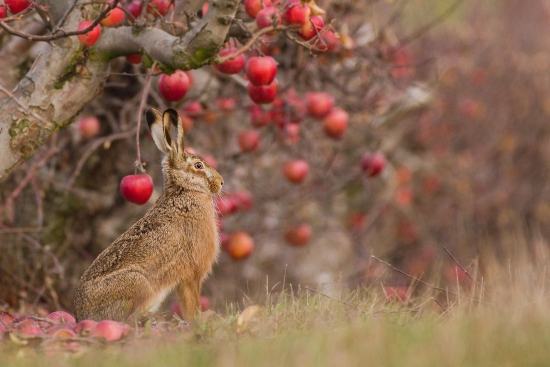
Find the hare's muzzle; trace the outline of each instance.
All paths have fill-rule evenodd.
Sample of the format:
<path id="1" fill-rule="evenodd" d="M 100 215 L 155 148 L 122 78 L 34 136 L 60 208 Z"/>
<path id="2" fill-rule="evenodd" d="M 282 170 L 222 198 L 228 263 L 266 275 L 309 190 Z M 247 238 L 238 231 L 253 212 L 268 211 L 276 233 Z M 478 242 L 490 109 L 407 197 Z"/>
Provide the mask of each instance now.
<path id="1" fill-rule="evenodd" d="M 222 191 L 222 186 L 224 182 L 222 177 L 218 173 L 217 177 L 216 177 L 210 181 L 210 189 L 213 194 L 217 194 Z"/>

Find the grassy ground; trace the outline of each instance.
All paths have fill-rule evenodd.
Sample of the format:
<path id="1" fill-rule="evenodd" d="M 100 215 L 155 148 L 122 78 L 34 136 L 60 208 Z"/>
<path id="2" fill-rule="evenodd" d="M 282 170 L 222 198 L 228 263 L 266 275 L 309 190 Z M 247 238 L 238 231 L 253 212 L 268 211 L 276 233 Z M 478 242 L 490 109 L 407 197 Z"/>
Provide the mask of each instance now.
<path id="1" fill-rule="evenodd" d="M 550 359 L 550 318 L 546 276 L 544 267 L 523 266 L 514 271 L 505 269 L 496 274 L 494 285 L 472 285 L 468 296 L 482 301 L 473 301 L 462 293 L 460 297 L 439 298 L 439 304 L 431 297 L 437 294 L 428 288 L 405 303 L 387 301 L 377 287 L 343 297 L 345 304 L 325 295 L 306 292 L 299 296 L 284 295 L 259 307 L 253 317 L 239 317 L 239 313 L 224 315 L 208 314 L 189 329 L 176 333 L 169 333 L 137 339 L 114 345 L 91 347 L 83 353 L 73 354 L 43 353 L 29 347 L 15 347 L 4 341 L 0 365 L 5 366 L 222 366 L 295 366 L 299 367 L 348 366 L 520 366 L 547 366 Z"/>

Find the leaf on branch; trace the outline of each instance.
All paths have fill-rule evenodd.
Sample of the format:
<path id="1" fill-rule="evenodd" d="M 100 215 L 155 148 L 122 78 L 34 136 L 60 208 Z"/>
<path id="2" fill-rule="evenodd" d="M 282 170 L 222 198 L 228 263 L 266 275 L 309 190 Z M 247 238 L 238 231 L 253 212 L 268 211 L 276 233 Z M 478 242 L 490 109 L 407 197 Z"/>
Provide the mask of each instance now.
<path id="1" fill-rule="evenodd" d="M 307 2 L 310 8 L 313 15 L 317 15 L 320 16 L 325 14 L 326 12 L 320 7 L 316 4 L 315 0 L 310 0 Z"/>
<path id="2" fill-rule="evenodd" d="M 247 328 L 250 323 L 255 317 L 258 312 L 259 312 L 260 308 L 258 305 L 252 305 L 243 310 L 243 311 L 239 316 L 237 322 L 237 332 L 240 333 L 244 332 Z"/>

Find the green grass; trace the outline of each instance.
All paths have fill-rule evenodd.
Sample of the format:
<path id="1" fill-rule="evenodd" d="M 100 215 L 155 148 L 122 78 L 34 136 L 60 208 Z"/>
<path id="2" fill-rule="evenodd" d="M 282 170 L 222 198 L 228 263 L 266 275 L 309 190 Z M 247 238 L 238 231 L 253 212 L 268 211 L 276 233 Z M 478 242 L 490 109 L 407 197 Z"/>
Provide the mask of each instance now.
<path id="1" fill-rule="evenodd" d="M 239 366 L 331 367 L 338 366 L 485 366 L 547 366 L 550 360 L 550 314 L 544 276 L 539 276 L 539 282 L 529 277 L 518 278 L 516 282 L 488 287 L 482 302 L 474 302 L 464 297 L 457 299 L 449 298 L 450 307 L 445 311 L 432 298 L 429 290 L 413 299 L 408 304 L 388 303 L 377 289 L 349 295 L 343 304 L 326 296 L 311 293 L 298 297 L 282 296 L 279 301 L 267 302 L 249 322 L 243 332 L 238 332 L 238 314 L 224 315 L 210 315 L 209 319 L 197 322 L 192 328 L 185 331 L 132 340 L 120 344 L 93 347 L 77 355 L 55 353 L 47 355 L 30 347 L 15 347 L 4 340 L 0 366 L 190 366 Z"/>

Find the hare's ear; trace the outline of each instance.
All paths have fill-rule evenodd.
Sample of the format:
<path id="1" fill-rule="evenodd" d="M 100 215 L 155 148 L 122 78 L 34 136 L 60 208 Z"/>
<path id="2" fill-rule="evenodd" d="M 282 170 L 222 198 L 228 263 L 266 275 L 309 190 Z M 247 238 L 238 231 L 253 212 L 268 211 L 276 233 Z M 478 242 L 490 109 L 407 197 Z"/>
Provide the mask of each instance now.
<path id="1" fill-rule="evenodd" d="M 177 138 L 176 136 L 177 141 L 176 148 L 178 153 L 181 154 L 184 152 L 184 137 L 183 124 L 181 119 L 177 111 L 173 109 L 167 109 L 163 114 L 165 128 L 166 130 L 166 125 L 173 125 L 177 130 Z"/>
<path id="2" fill-rule="evenodd" d="M 171 133 L 170 129 L 167 129 L 167 133 L 165 133 L 164 123 L 162 114 L 156 109 L 150 108 L 145 113 L 147 122 L 151 132 L 154 141 L 157 146 L 162 152 L 166 154 L 173 150 L 172 148 Z"/>

